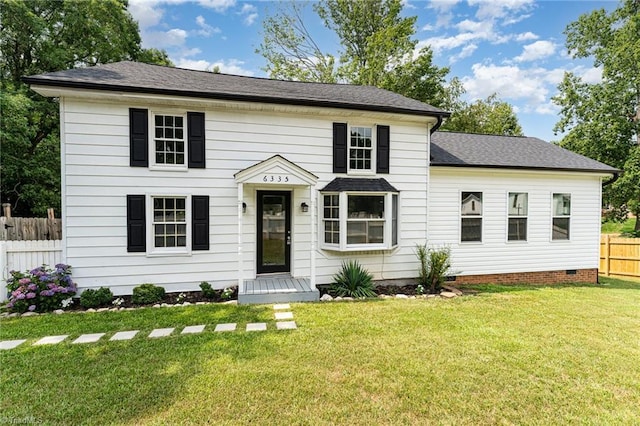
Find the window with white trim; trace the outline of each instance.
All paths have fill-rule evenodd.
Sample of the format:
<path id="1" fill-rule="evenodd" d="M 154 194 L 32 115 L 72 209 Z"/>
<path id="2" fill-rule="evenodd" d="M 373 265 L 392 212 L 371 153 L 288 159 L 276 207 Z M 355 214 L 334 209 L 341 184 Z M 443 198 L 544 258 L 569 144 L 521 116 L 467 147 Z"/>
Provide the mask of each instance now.
<path id="1" fill-rule="evenodd" d="M 461 192 L 461 242 L 482 242 L 482 236 L 483 192 Z"/>
<path id="2" fill-rule="evenodd" d="M 571 194 L 563 193 L 554 193 L 552 197 L 552 240 L 570 240 L 570 228 L 571 206 Z"/>
<path id="3" fill-rule="evenodd" d="M 340 230 L 339 207 L 339 194 L 332 194 L 323 196 L 323 201 L 324 209 L 323 213 L 324 233 L 324 242 L 330 244 L 340 244 Z"/>
<path id="4" fill-rule="evenodd" d="M 348 151 L 349 155 L 348 162 L 350 171 L 363 171 L 368 172 L 374 170 L 374 142 L 372 130 L 372 127 L 364 127 L 354 126 L 350 128 L 349 149 Z"/>
<path id="5" fill-rule="evenodd" d="M 186 139 L 185 118 L 181 115 L 153 114 L 154 136 L 153 140 L 155 164 L 165 166 L 185 166 L 186 150 Z"/>
<path id="6" fill-rule="evenodd" d="M 528 206 L 528 194 L 526 193 L 510 192 L 508 196 L 508 241 L 527 241 Z"/>
<path id="7" fill-rule="evenodd" d="M 357 250 L 370 250 L 389 249 L 395 247 L 398 243 L 398 194 L 392 193 L 357 193 L 342 192 L 333 194 L 323 193 L 323 211 L 322 216 L 324 235 L 323 244 L 325 248 L 344 251 Z"/>
<path id="8" fill-rule="evenodd" d="M 187 220 L 186 197 L 152 197 L 153 209 L 152 225 L 153 233 L 153 247 L 156 249 L 173 248 L 187 248 Z"/>

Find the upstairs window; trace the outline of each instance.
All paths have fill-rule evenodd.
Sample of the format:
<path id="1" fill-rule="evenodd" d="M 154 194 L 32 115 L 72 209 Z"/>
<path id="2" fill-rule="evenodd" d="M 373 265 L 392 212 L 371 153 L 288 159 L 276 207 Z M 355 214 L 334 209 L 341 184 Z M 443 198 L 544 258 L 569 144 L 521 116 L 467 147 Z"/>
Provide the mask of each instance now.
<path id="1" fill-rule="evenodd" d="M 372 171 L 373 151 L 372 127 L 351 127 L 350 135 L 349 154 L 349 169 L 355 171 Z"/>
<path id="2" fill-rule="evenodd" d="M 570 228 L 571 206 L 571 194 L 561 193 L 554 193 L 552 200 L 552 211 L 553 215 L 552 222 L 552 240 L 570 240 Z"/>
<path id="3" fill-rule="evenodd" d="M 162 165 L 175 165 L 184 166 L 186 153 L 185 148 L 185 140 L 184 117 L 177 115 L 168 115 L 154 114 L 154 135 L 155 157 L 155 164 Z"/>
<path id="4" fill-rule="evenodd" d="M 520 193 L 510 192 L 508 199 L 508 241 L 527 241 L 527 227 L 528 205 L 528 193 Z"/>
<path id="5" fill-rule="evenodd" d="M 461 192 L 461 242 L 482 242 L 482 232 L 483 196 L 482 192 Z"/>

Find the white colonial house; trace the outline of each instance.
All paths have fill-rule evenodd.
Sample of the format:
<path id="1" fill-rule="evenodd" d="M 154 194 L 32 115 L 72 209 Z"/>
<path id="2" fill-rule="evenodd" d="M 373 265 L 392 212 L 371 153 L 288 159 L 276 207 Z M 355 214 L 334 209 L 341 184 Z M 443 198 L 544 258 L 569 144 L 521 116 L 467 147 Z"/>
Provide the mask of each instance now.
<path id="1" fill-rule="evenodd" d="M 451 247 L 456 281 L 544 282 L 597 280 L 601 187 L 617 170 L 537 139 L 435 132 L 449 114 L 434 107 L 375 87 L 293 82 L 210 73 L 129 62 L 51 73 L 24 78 L 37 93 L 60 99 L 63 220 L 63 258 L 74 267 L 74 278 L 82 289 L 109 286 L 115 294 L 130 294 L 134 286 L 150 281 L 171 291 L 197 290 L 203 280 L 218 288 L 238 284 L 241 303 L 284 300 L 317 300 L 317 284 L 329 284 L 344 260 L 356 259 L 379 280 L 407 279 L 417 276 L 416 244 Z"/>

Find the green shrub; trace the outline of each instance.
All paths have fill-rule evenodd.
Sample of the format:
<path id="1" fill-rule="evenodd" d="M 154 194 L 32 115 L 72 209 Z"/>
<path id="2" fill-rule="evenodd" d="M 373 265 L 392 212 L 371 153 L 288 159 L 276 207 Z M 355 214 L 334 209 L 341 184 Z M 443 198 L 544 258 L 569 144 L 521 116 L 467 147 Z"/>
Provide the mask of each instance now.
<path id="1" fill-rule="evenodd" d="M 132 303 L 141 305 L 145 304 L 153 304 L 162 301 L 165 295 L 165 290 L 163 287 L 148 283 L 146 283 L 133 288 Z"/>
<path id="2" fill-rule="evenodd" d="M 109 288 L 102 287 L 98 289 L 88 289 L 83 291 L 80 296 L 80 303 L 82 307 L 87 308 L 93 308 L 106 307 L 110 305 L 113 298 L 113 294 Z"/>
<path id="3" fill-rule="evenodd" d="M 416 249 L 416 254 L 420 262 L 419 277 L 419 285 L 430 289 L 431 294 L 439 291 L 447 276 L 450 272 L 451 264 L 450 248 L 431 249 L 427 249 L 425 245 L 418 245 Z"/>
<path id="4" fill-rule="evenodd" d="M 216 291 L 212 289 L 211 285 L 208 282 L 204 281 L 199 284 L 203 295 L 206 299 L 213 300 L 216 298 Z"/>
<path id="5" fill-rule="evenodd" d="M 342 268 L 333 278 L 334 281 L 331 286 L 331 292 L 340 297 L 353 297 L 357 298 L 368 297 L 372 297 L 376 296 L 372 279 L 372 275 L 367 271 L 356 261 L 342 262 Z"/>

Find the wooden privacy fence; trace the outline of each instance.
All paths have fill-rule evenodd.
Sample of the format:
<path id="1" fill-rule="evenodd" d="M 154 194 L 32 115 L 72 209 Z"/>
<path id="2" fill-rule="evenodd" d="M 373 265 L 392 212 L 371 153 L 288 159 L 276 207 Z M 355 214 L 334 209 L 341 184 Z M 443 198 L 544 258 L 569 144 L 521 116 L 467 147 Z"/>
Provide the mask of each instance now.
<path id="1" fill-rule="evenodd" d="M 2 276 L 2 281 L 0 281 L 0 302 L 7 299 L 6 281 L 9 276 L 9 272 L 13 270 L 21 271 L 30 270 L 44 264 L 48 265 L 52 267 L 62 262 L 62 244 L 61 240 L 43 240 L 39 241 L 0 241 L 0 269 Z"/>
<path id="2" fill-rule="evenodd" d="M 609 235 L 602 235 L 600 245 L 600 273 L 607 275 L 615 275 L 636 277 L 640 277 L 640 238 L 629 238 L 613 237 Z"/>
<path id="3" fill-rule="evenodd" d="M 62 232 L 62 220 L 57 218 L 32 218 L 10 217 L 2 216 L 0 219 L 0 240 L 7 241 L 23 241 L 46 240 L 60 240 Z"/>

